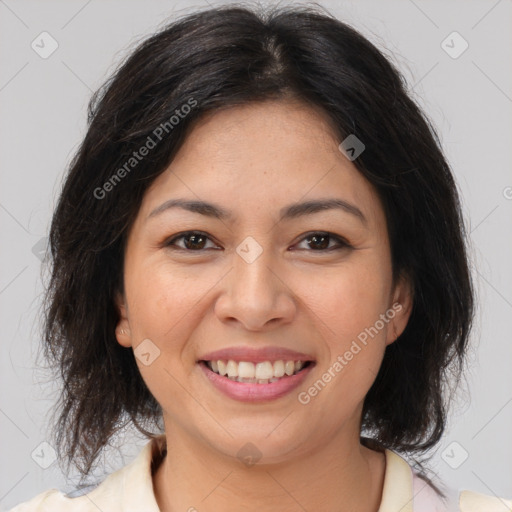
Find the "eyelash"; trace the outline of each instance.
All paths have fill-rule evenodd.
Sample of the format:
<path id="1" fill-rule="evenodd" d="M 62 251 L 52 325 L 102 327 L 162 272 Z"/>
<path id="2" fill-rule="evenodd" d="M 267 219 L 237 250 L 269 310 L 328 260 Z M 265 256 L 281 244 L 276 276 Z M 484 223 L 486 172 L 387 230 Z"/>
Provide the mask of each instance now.
<path id="1" fill-rule="evenodd" d="M 330 241 L 333 240 L 337 242 L 339 246 L 338 247 L 316 250 L 311 249 L 306 252 L 324 253 L 342 249 L 353 248 L 346 240 L 341 237 L 330 232 L 318 231 L 314 231 L 306 234 L 299 242 L 299 243 L 316 235 L 327 237 L 329 237 Z M 199 235 L 204 237 L 211 241 L 211 238 L 206 233 L 199 231 L 186 231 L 174 236 L 163 244 L 164 246 L 174 250 L 179 250 L 187 252 L 195 252 L 199 253 L 205 251 L 206 249 L 191 250 L 183 247 L 179 247 L 175 245 L 176 241 L 191 235 Z"/>

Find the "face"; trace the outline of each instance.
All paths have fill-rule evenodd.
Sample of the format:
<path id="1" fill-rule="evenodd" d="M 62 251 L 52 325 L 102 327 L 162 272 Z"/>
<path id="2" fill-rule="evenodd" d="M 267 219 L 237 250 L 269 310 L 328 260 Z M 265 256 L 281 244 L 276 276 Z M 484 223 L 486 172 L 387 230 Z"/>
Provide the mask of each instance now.
<path id="1" fill-rule="evenodd" d="M 263 462 L 275 462 L 314 451 L 343 436 L 358 440 L 363 401 L 377 374 L 386 348 L 405 328 L 411 307 L 410 287 L 406 281 L 392 282 L 390 249 L 384 211 L 375 190 L 338 148 L 339 143 L 322 113 L 299 103 L 270 101 L 214 112 L 195 126 L 168 169 L 147 190 L 127 241 L 124 269 L 124 293 L 117 298 L 120 318 L 116 333 L 119 344 L 134 349 L 141 376 L 161 406 L 167 434 L 193 440 L 203 451 L 235 457 L 247 442 L 256 447 Z M 213 206 L 182 207 L 169 204 L 170 200 L 206 202 Z M 299 206 L 310 201 L 334 201 L 323 208 Z M 236 382 L 236 375 L 252 375 L 256 382 Z M 228 371 L 228 377 L 215 373 L 204 361 L 224 361 L 212 366 L 217 372 Z"/>

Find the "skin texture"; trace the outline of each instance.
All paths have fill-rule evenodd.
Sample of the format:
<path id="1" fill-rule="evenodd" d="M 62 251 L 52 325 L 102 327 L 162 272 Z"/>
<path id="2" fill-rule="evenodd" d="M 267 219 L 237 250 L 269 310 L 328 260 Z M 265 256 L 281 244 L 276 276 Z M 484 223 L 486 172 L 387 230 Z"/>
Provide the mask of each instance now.
<path id="1" fill-rule="evenodd" d="M 378 511 L 385 472 L 385 454 L 362 447 L 359 441 L 363 400 L 376 377 L 386 347 L 404 330 L 413 304 L 408 280 L 401 280 L 393 287 L 390 249 L 384 211 L 374 188 L 341 152 L 325 115 L 310 106 L 290 101 L 267 101 L 210 113 L 195 126 L 168 169 L 148 188 L 127 242 L 124 271 L 124 293 L 117 296 L 120 318 L 116 335 L 120 344 L 134 349 L 147 338 L 159 348 L 160 354 L 148 367 L 137 360 L 141 375 L 163 410 L 168 453 L 153 477 L 155 495 L 162 512 L 189 510 L 234 512 L 242 510 L 289 511 Z M 239 345 L 254 347 L 280 346 L 310 354 L 317 363 L 300 388 L 277 400 L 246 404 L 224 396 L 208 382 L 196 361 L 209 351 Z M 354 339 L 397 302 L 403 307 L 306 406 L 297 401 L 297 393 L 310 387 L 351 345 Z M 337 208 L 279 222 L 279 210 L 288 204 L 321 198 L 341 198 L 360 208 L 368 224 Z M 173 197 L 212 202 L 232 211 L 233 221 L 221 220 L 175 208 L 147 219 L 151 211 Z M 325 230 L 345 239 L 351 246 L 327 250 L 307 237 Z M 235 250 L 248 235 L 255 239 L 264 252 L 250 265 Z M 253 443 L 262 455 L 256 465 L 246 466 L 236 456 L 245 443 Z M 186 230 L 202 231 L 209 237 L 201 242 L 181 238 L 175 241 L 176 250 L 164 245 L 177 234 Z M 331 248 L 339 247 L 335 237 L 325 241 Z"/>

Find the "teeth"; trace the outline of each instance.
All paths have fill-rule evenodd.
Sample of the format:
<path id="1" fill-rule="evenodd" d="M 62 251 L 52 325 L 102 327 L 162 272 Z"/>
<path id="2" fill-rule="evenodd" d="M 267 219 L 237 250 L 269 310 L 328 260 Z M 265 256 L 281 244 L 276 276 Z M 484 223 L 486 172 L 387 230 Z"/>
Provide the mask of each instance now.
<path id="1" fill-rule="evenodd" d="M 251 362 L 239 362 L 238 365 L 238 371 L 237 373 L 238 377 L 243 378 L 255 378 L 255 372 L 256 374 L 255 365 Z"/>
<path id="2" fill-rule="evenodd" d="M 226 363 L 220 360 L 218 361 L 217 362 L 218 370 L 217 374 L 218 373 L 223 376 L 227 375 Z M 210 362 L 210 365 L 213 371 L 215 371 L 213 367 L 213 362 Z"/>
<path id="3" fill-rule="evenodd" d="M 293 374 L 295 370 L 295 365 L 293 361 L 287 361 L 285 365 L 285 374 L 289 376 Z"/>
<path id="4" fill-rule="evenodd" d="M 227 364 L 227 373 L 228 377 L 237 377 L 238 375 L 238 364 L 235 362 L 231 360 L 229 360 Z"/>
<path id="5" fill-rule="evenodd" d="M 232 380 L 240 382 L 248 382 L 264 384 L 271 382 L 275 382 L 286 375 L 290 376 L 302 369 L 305 364 L 305 361 L 282 360 L 278 360 L 273 363 L 269 361 L 255 363 L 246 361 L 237 362 L 232 360 L 224 361 L 219 360 L 215 361 L 208 361 L 207 364 L 212 371 L 221 375 L 226 376 Z"/>
<path id="6" fill-rule="evenodd" d="M 255 378 L 262 380 L 269 379 L 273 377 L 273 364 L 268 361 L 264 361 L 266 362 L 260 362 L 256 364 L 256 371 Z"/>
<path id="7" fill-rule="evenodd" d="M 285 372 L 285 365 L 283 361 L 279 360 L 274 362 L 273 368 L 274 372 L 274 377 L 278 377 L 279 378 L 284 376 Z"/>

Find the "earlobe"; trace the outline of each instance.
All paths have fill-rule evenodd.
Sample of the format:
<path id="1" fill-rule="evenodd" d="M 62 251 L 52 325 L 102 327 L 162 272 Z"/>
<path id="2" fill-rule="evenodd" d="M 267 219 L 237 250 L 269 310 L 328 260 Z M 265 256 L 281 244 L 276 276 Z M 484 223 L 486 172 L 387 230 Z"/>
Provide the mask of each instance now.
<path id="1" fill-rule="evenodd" d="M 126 304 L 124 299 L 122 295 L 118 293 L 115 300 L 117 310 L 119 315 L 119 319 L 116 328 L 115 335 L 116 333 L 116 338 L 119 344 L 125 347 L 131 347 L 132 345 L 131 334 L 128 317 Z"/>
<path id="2" fill-rule="evenodd" d="M 120 324 L 118 322 L 118 325 L 115 332 L 116 332 L 116 338 L 119 344 L 122 346 L 127 348 L 132 346 L 131 338 L 131 334 L 129 330 L 130 329 L 126 329 L 120 328 Z"/>

